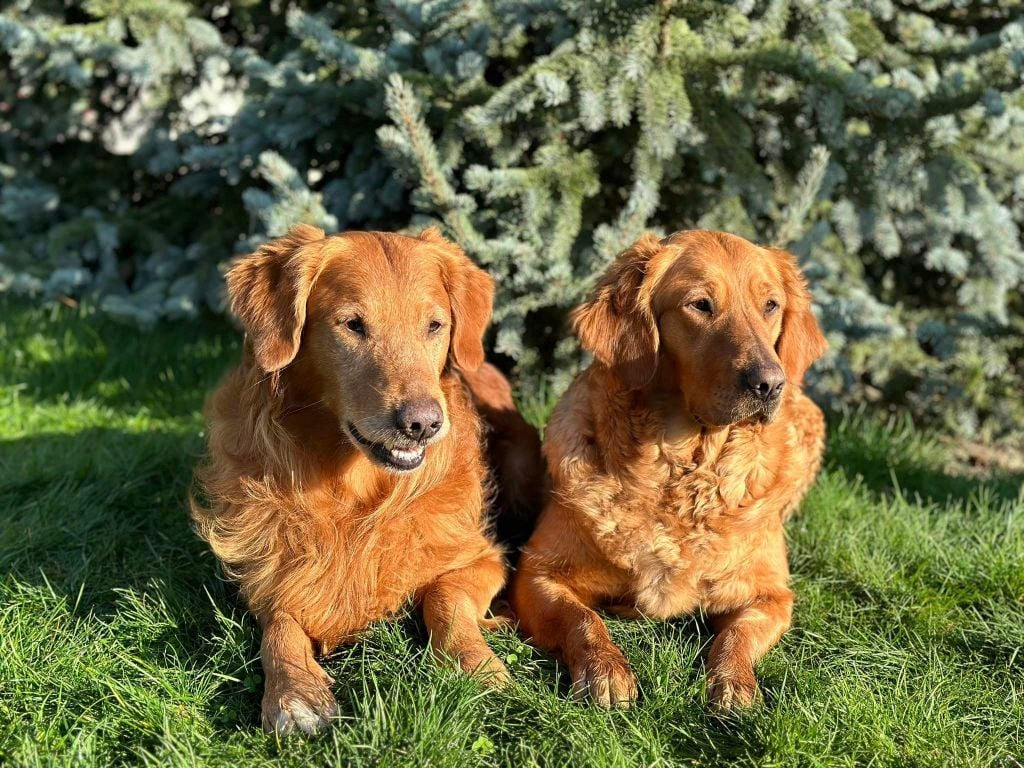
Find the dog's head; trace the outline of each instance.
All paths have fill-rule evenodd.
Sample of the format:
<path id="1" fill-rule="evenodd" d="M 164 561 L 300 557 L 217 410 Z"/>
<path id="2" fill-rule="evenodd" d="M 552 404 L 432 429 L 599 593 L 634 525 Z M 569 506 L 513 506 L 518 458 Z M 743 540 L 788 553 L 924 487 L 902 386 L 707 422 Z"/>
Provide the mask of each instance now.
<path id="1" fill-rule="evenodd" d="M 679 386 L 686 409 L 699 422 L 708 426 L 723 426 L 753 419 L 769 422 L 776 415 L 785 386 L 801 386 L 807 367 L 825 352 L 826 342 L 811 309 L 810 294 L 794 258 L 785 251 L 757 246 L 735 235 L 689 230 L 662 240 L 647 234 L 619 256 L 600 281 L 591 299 L 574 312 L 574 324 L 583 345 L 629 389 L 643 389 L 660 373 Z"/>
<path id="2" fill-rule="evenodd" d="M 300 226 L 239 261 L 226 276 L 232 309 L 243 323 L 256 363 L 265 371 L 274 375 L 293 365 L 297 373 L 293 386 L 304 388 L 311 400 L 318 398 L 336 414 L 341 431 L 374 462 L 394 472 L 414 471 L 422 464 L 427 446 L 444 438 L 449 430 L 448 411 L 440 380 L 448 365 L 475 371 L 485 359 L 482 339 L 491 314 L 494 281 L 434 228 L 415 238 L 390 234 L 355 232 L 329 237 L 314 227 Z"/>

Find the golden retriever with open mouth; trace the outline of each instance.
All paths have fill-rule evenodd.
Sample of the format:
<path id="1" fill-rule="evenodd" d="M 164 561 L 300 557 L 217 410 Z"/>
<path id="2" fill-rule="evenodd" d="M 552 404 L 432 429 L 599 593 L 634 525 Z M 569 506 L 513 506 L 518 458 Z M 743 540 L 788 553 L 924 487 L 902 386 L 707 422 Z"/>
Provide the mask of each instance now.
<path id="1" fill-rule="evenodd" d="M 488 532 L 485 442 L 489 437 L 498 483 L 521 489 L 541 489 L 543 473 L 537 434 L 517 413 L 506 379 L 484 361 L 482 338 L 491 314 L 493 282 L 433 228 L 416 238 L 357 231 L 330 237 L 314 227 L 300 226 L 237 263 L 226 277 L 233 310 L 246 329 L 243 363 L 227 376 L 208 402 L 209 460 L 196 475 L 207 501 L 193 504 L 194 521 L 263 628 L 261 652 L 265 681 L 261 720 L 269 732 L 315 731 L 327 723 L 336 710 L 328 676 L 313 657 L 354 638 L 371 623 L 399 611 L 411 598 L 420 604 L 435 652 L 493 683 L 507 679 L 507 671 L 480 634 L 486 610 L 506 579 L 503 554 Z M 529 492 L 504 495 L 531 505 Z M 490 435 L 478 413 L 489 416 Z"/>
<path id="2" fill-rule="evenodd" d="M 700 611 L 709 615 L 716 632 L 706 667 L 711 705 L 724 710 L 749 706 L 758 695 L 753 666 L 790 627 L 792 604 L 783 524 L 816 476 L 823 452 L 825 426 L 822 412 L 800 390 L 806 369 L 825 351 L 825 340 L 811 311 L 810 295 L 792 255 L 723 233 L 687 230 L 662 240 L 648 234 L 619 256 L 601 280 L 592 298 L 574 313 L 575 326 L 583 346 L 594 354 L 594 363 L 577 378 L 557 406 L 547 428 L 544 449 L 552 482 L 551 496 L 522 555 L 510 594 L 523 633 L 543 648 L 561 655 L 570 667 L 575 692 L 605 706 L 627 706 L 637 697 L 636 679 L 594 608 L 664 619 Z"/>

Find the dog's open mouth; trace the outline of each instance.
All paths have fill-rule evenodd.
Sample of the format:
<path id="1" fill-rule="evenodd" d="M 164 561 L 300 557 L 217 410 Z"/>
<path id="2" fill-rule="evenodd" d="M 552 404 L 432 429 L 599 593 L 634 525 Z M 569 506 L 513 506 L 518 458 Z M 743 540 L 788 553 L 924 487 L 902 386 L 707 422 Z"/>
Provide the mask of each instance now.
<path id="1" fill-rule="evenodd" d="M 346 424 L 347 430 L 353 441 L 363 448 L 370 457 L 387 468 L 399 472 L 407 472 L 417 469 L 423 462 L 425 455 L 425 445 L 415 445 L 409 448 L 389 447 L 383 443 L 371 441 L 360 434 L 352 422 Z"/>

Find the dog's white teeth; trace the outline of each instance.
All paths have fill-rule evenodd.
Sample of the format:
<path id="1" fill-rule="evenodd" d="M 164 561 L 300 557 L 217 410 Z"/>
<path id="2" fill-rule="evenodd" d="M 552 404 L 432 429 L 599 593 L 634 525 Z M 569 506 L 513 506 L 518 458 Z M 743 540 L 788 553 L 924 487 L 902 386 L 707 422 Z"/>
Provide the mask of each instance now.
<path id="1" fill-rule="evenodd" d="M 390 453 L 393 458 L 402 461 L 413 461 L 419 458 L 423 453 L 423 449 L 411 450 L 391 449 Z"/>

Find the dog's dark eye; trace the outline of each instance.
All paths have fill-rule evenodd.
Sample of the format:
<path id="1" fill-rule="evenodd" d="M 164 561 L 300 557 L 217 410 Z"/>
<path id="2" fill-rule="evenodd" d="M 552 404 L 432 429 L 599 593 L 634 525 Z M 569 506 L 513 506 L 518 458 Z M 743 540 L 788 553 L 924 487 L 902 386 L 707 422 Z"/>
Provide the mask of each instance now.
<path id="1" fill-rule="evenodd" d="M 362 337 L 366 337 L 366 331 L 365 326 L 361 318 L 356 317 L 343 321 L 346 328 L 355 334 Z"/>
<path id="2" fill-rule="evenodd" d="M 769 299 L 766 304 L 764 312 L 766 316 L 774 313 L 779 307 L 779 305 L 776 301 Z"/>
<path id="3" fill-rule="evenodd" d="M 713 305 L 710 299 L 705 298 L 693 302 L 689 305 L 699 312 L 709 315 L 712 315 L 714 310 Z"/>
<path id="4" fill-rule="evenodd" d="M 433 336 L 437 334 L 444 326 L 443 322 L 436 320 L 434 320 L 429 323 L 428 330 L 428 335 Z"/>

